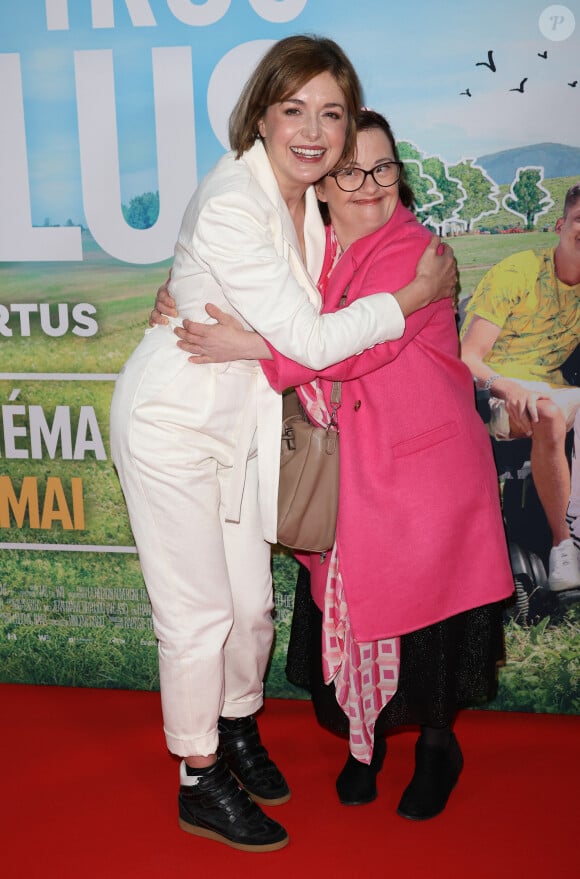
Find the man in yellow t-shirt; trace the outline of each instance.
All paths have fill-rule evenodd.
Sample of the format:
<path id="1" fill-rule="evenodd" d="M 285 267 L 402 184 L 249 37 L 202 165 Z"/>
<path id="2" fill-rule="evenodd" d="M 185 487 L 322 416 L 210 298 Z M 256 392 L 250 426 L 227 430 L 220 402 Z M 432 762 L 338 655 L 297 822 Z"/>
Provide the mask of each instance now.
<path id="1" fill-rule="evenodd" d="M 485 275 L 468 304 L 462 334 L 462 358 L 469 367 L 479 388 L 490 388 L 492 416 L 490 431 L 497 439 L 532 437 L 531 465 L 534 482 L 552 532 L 553 545 L 549 562 L 549 585 L 554 591 L 580 587 L 580 551 L 574 545 L 574 537 L 580 547 L 580 462 L 573 461 L 571 478 L 565 451 L 566 432 L 575 424 L 576 454 L 580 453 L 580 388 L 568 385 L 561 372 L 561 366 L 580 342 L 580 183 L 576 183 L 566 194 L 563 211 L 554 228 L 560 239 L 555 249 L 519 252 L 503 260 Z"/>

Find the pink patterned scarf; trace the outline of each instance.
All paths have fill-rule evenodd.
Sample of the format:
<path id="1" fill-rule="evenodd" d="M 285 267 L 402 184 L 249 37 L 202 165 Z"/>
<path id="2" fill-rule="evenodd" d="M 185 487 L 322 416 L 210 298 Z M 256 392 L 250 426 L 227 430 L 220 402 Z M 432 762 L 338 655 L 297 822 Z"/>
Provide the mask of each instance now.
<path id="1" fill-rule="evenodd" d="M 337 542 L 332 548 L 324 599 L 322 635 L 322 661 L 324 681 L 327 685 L 334 681 L 337 701 L 349 720 L 349 748 L 353 756 L 362 763 L 369 764 L 373 753 L 375 723 L 379 714 L 395 693 L 398 685 L 400 657 L 400 641 L 399 637 L 369 642 L 357 642 L 352 635 L 339 562 Z M 311 420 L 320 426 L 328 426 L 330 417 L 319 379 L 311 382 L 298 387 L 297 392 Z M 330 266 L 319 282 L 319 290 L 324 297 L 329 276 L 342 255 L 333 228 L 326 240 L 330 249 Z"/>

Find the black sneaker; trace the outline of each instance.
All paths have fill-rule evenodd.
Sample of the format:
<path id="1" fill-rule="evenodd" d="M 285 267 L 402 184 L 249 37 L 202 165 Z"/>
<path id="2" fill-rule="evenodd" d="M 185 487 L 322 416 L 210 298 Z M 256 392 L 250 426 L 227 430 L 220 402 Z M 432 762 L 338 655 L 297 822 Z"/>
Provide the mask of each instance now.
<path id="1" fill-rule="evenodd" d="M 255 801 L 267 805 L 277 805 L 287 802 L 290 798 L 290 791 L 284 778 L 274 763 L 269 757 L 267 751 L 261 742 L 255 717 L 249 716 L 230 720 L 220 717 L 218 722 L 219 744 L 219 752 L 224 758 L 232 773 Z"/>
<path id="2" fill-rule="evenodd" d="M 267 816 L 245 791 L 240 788 L 224 761 L 219 756 L 217 762 L 197 775 L 188 775 L 185 763 L 181 764 L 180 776 L 181 782 L 178 799 L 180 828 L 189 833 L 223 843 L 238 850 L 260 852 L 276 851 L 287 845 L 289 838 L 285 829 Z"/>

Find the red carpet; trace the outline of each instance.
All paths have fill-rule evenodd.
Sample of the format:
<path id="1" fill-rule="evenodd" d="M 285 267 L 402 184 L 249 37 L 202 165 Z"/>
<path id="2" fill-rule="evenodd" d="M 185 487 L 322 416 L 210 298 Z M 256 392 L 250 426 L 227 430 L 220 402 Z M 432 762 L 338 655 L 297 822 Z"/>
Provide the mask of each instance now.
<path id="1" fill-rule="evenodd" d="M 0 690 L 3 706 L 2 739 L 2 789 L 0 817 L 2 875 L 16 879 L 79 879 L 233 877 L 247 873 L 249 879 L 336 877 L 356 879 L 379 876 L 413 879 L 477 879 L 555 877 L 572 874 L 578 861 L 579 717 L 463 712 L 455 728 L 466 758 L 464 772 L 444 814 L 426 823 L 414 823 L 398 817 L 394 808 L 412 772 L 414 731 L 390 736 L 386 764 L 379 778 L 379 797 L 371 806 L 340 807 L 334 791 L 334 779 L 346 756 L 346 744 L 317 727 L 309 702 L 270 700 L 260 720 L 263 738 L 288 778 L 294 795 L 288 804 L 267 810 L 287 827 L 292 841 L 283 851 L 252 855 L 183 833 L 177 826 L 176 802 L 178 763 L 164 751 L 158 693 L 3 685 Z"/>

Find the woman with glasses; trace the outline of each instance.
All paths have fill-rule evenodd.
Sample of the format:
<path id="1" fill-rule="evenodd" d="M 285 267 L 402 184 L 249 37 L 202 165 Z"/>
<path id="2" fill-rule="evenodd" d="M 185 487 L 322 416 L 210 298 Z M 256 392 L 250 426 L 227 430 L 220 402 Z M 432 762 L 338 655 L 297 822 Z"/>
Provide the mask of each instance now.
<path id="1" fill-rule="evenodd" d="M 290 680 L 310 688 L 319 720 L 335 732 L 349 733 L 349 756 L 337 780 L 338 799 L 347 806 L 368 803 L 376 797 L 376 777 L 386 755 L 385 733 L 400 725 L 420 725 L 414 774 L 399 803 L 398 814 L 409 819 L 425 820 L 443 811 L 464 763 L 452 725 L 459 706 L 486 702 L 495 693 L 496 665 L 502 654 L 502 601 L 514 591 L 499 503 L 497 479 L 487 432 L 475 409 L 471 375 L 459 358 L 454 309 L 449 300 L 432 304 L 410 315 L 401 340 L 384 343 L 322 371 L 303 368 L 254 336 L 254 351 L 275 390 L 296 385 L 312 420 L 327 424 L 333 381 L 342 382 L 342 399 L 338 414 L 341 443 L 340 499 L 336 543 L 331 553 L 298 557 L 306 566 L 299 578 L 288 663 Z M 329 217 L 326 254 L 320 282 L 325 312 L 331 312 L 384 288 L 395 289 L 411 278 L 431 236 L 408 209 L 413 196 L 404 178 L 391 128 L 381 115 L 364 109 L 358 117 L 355 161 L 327 174 L 317 185 L 317 195 Z M 227 318 L 222 329 L 189 326 L 194 332 L 181 344 L 201 361 L 220 360 L 249 344 Z"/>

